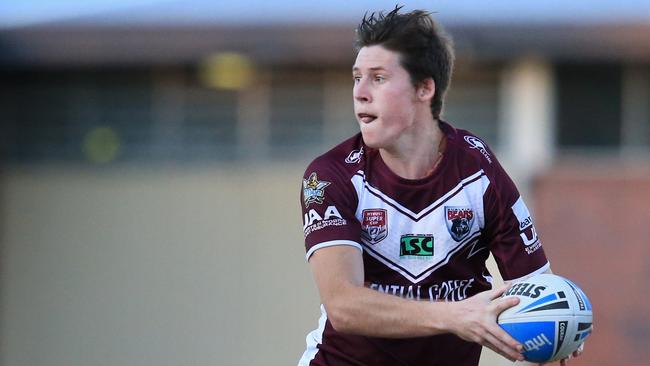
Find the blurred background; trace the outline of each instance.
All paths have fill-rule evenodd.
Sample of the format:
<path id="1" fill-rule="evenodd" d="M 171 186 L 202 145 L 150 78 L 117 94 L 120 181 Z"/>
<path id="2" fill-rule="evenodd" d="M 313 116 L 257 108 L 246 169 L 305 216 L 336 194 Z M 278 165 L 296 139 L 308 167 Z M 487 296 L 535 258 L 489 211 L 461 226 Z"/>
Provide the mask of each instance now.
<path id="1" fill-rule="evenodd" d="M 294 365 L 304 350 L 306 333 L 317 326 L 319 300 L 304 255 L 299 197 L 302 174 L 307 162 L 357 131 L 351 100 L 354 28 L 366 11 L 393 9 L 394 1 L 333 1 L 301 5 L 288 0 L 223 2 L 203 0 L 110 0 L 62 1 L 26 0 L 0 3 L 0 366 L 142 365 Z M 407 10 L 422 8 L 433 11 L 456 42 L 457 66 L 442 118 L 483 137 L 496 151 L 528 202 L 554 271 L 576 281 L 594 304 L 595 330 L 576 365 L 642 365 L 650 358 L 650 314 L 647 306 L 650 283 L 650 3 L 644 0 L 512 2 L 514 1 L 403 1 Z M 496 355 L 484 351 L 481 365 L 503 365 Z"/>

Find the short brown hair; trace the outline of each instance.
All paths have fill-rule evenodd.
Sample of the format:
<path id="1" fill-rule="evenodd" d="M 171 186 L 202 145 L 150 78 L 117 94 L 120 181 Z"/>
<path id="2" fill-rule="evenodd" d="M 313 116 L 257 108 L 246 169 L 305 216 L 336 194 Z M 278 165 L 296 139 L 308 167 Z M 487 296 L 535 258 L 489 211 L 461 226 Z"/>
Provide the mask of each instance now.
<path id="1" fill-rule="evenodd" d="M 434 118 L 438 119 L 441 112 L 445 93 L 450 83 L 454 60 L 453 44 L 451 38 L 447 35 L 439 24 L 434 21 L 429 12 L 417 10 L 406 13 L 399 13 L 402 7 L 397 5 L 394 10 L 386 14 L 382 12 L 366 14 L 357 28 L 356 33 L 355 48 L 357 52 L 363 47 L 375 45 L 380 45 L 389 50 L 400 53 L 400 62 L 410 75 L 412 83 L 416 86 L 425 79 L 431 77 L 435 84 L 435 93 L 431 103 L 431 110 Z"/>

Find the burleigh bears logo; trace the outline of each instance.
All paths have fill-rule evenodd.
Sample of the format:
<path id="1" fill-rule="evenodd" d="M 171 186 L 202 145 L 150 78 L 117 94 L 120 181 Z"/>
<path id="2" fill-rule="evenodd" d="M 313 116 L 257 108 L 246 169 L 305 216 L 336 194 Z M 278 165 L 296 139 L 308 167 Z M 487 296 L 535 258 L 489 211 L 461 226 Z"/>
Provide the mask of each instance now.
<path id="1" fill-rule="evenodd" d="M 324 197 L 324 189 L 332 183 L 318 180 L 316 172 L 312 172 L 308 178 L 303 180 L 303 199 L 305 207 L 307 207 L 312 203 L 322 204 Z"/>
<path id="2" fill-rule="evenodd" d="M 455 206 L 445 206 L 445 219 L 449 233 L 454 240 L 458 242 L 465 238 L 470 233 L 472 225 L 474 221 L 474 213 L 471 207 Z"/>
<path id="3" fill-rule="evenodd" d="M 386 238 L 388 229 L 387 224 L 387 211 L 384 209 L 365 209 L 362 213 L 361 237 L 363 241 L 370 245 L 376 244 Z"/>
<path id="4" fill-rule="evenodd" d="M 402 235 L 400 239 L 400 257 L 408 256 L 415 257 L 432 257 L 434 253 L 433 245 L 434 241 L 433 235 L 429 234 L 409 234 L 405 235 Z"/>

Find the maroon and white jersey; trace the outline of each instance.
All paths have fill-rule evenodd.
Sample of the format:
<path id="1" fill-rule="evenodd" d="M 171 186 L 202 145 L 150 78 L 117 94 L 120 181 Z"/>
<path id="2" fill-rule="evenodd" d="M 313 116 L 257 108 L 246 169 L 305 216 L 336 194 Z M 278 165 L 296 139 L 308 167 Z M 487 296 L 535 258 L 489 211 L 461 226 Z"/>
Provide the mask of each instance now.
<path id="1" fill-rule="evenodd" d="M 458 301 L 491 288 L 491 277 L 484 263 L 492 251 L 504 280 L 511 280 L 545 271 L 549 266 L 528 210 L 513 183 L 485 143 L 470 133 L 441 122 L 441 127 L 446 137 L 446 146 L 443 157 L 432 175 L 413 181 L 399 177 L 386 166 L 377 150 L 364 145 L 359 133 L 313 161 L 304 174 L 302 189 L 303 226 L 308 260 L 315 251 L 331 246 L 342 245 L 353 246 L 362 251 L 366 286 L 380 292 L 415 300 L 434 301 Z M 298 365 L 392 365 L 478 365 L 481 345 L 464 341 L 452 334 L 406 339 L 389 339 L 342 334 L 334 330 L 327 318 L 326 309 L 321 305 L 322 314 L 318 328 L 307 336 L 307 349 Z"/>

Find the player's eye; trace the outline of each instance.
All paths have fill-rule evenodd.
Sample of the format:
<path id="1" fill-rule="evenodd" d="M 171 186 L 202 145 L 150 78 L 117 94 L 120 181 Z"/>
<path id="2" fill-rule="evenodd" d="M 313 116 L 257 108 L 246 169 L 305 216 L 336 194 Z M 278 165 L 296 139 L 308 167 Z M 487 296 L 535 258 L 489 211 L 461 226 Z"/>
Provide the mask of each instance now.
<path id="1" fill-rule="evenodd" d="M 385 77 L 382 75 L 376 75 L 374 80 L 376 81 L 374 82 L 383 83 L 385 81 Z"/>
<path id="2" fill-rule="evenodd" d="M 353 75 L 353 79 L 355 83 L 357 83 L 361 80 L 361 76 L 357 75 Z"/>

